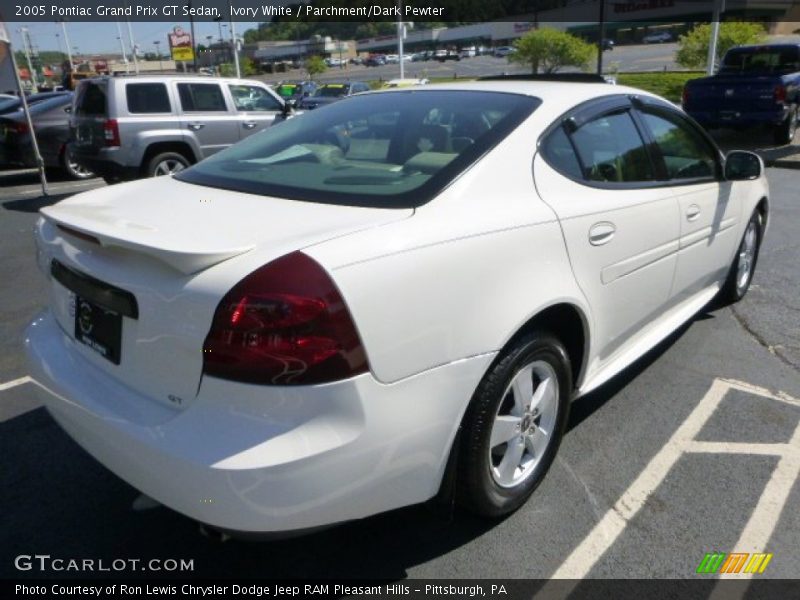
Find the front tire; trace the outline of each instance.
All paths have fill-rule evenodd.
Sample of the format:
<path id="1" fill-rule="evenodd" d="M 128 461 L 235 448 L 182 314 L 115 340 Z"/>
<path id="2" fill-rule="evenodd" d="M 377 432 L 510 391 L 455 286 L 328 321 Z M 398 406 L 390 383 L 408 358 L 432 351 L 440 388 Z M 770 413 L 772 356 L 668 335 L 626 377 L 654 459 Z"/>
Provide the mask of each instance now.
<path id="1" fill-rule="evenodd" d="M 749 289 L 757 263 L 763 232 L 763 222 L 761 214 L 756 210 L 749 221 L 724 285 L 720 292 L 719 297 L 720 304 L 724 305 L 736 303 L 744 297 Z"/>
<path id="2" fill-rule="evenodd" d="M 468 510 L 485 517 L 500 517 L 513 511 L 522 505 L 542 481 L 554 459 L 566 425 L 572 386 L 571 364 L 563 344 L 552 335 L 540 332 L 526 335 L 514 344 L 491 368 L 478 387 L 464 418 L 458 477 L 458 499 Z"/>

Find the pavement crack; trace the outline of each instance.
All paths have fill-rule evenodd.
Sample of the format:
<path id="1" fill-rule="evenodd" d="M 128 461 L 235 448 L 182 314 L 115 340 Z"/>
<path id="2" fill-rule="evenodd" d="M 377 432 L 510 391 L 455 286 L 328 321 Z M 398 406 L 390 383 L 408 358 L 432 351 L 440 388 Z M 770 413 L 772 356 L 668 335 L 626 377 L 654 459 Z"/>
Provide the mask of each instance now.
<path id="1" fill-rule="evenodd" d="M 557 456 L 557 461 L 561 464 L 574 480 L 582 486 L 589 502 L 591 506 L 597 522 L 600 522 L 607 510 L 602 507 L 596 495 L 591 490 L 587 484 L 571 467 L 566 460 L 559 456 Z"/>
<path id="2" fill-rule="evenodd" d="M 800 368 L 789 360 L 782 354 L 778 350 L 784 346 L 770 344 L 751 326 L 746 317 L 738 312 L 735 306 L 731 306 L 731 311 L 736 321 L 755 341 L 783 363 L 794 370 L 800 372 Z"/>

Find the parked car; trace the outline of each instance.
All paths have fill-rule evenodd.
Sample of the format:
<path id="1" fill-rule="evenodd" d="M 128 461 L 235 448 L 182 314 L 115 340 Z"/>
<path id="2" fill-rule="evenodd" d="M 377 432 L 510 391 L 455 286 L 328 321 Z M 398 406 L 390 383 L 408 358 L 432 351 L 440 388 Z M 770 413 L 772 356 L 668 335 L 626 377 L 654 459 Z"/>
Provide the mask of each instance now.
<path id="1" fill-rule="evenodd" d="M 29 372 L 50 413 L 81 446 L 125 481 L 166 506 L 223 531 L 284 533 L 335 524 L 443 496 L 483 516 L 498 517 L 519 508 L 546 476 L 564 433 L 572 400 L 598 388 L 680 327 L 714 298 L 731 303 L 747 294 L 770 217 L 768 185 L 758 155 L 734 151 L 724 157 L 706 133 L 672 103 L 637 89 L 601 84 L 517 80 L 476 82 L 360 94 L 285 122 L 174 175 L 93 190 L 42 209 L 35 230 L 38 263 L 48 279 L 49 307 L 24 333 Z"/>
<path id="2" fill-rule="evenodd" d="M 349 59 L 351 64 L 356 65 L 363 65 L 364 61 L 363 57 L 357 56 Z"/>
<path id="3" fill-rule="evenodd" d="M 775 144 L 788 144 L 793 141 L 797 128 L 800 99 L 800 44 L 775 44 L 771 45 L 742 46 L 731 49 L 724 56 L 718 73 L 713 76 L 689 80 L 684 88 L 682 101 L 684 109 L 702 125 L 710 129 L 722 127 L 744 128 L 754 126 L 771 128 Z"/>
<path id="4" fill-rule="evenodd" d="M 70 91 L 55 91 L 53 92 L 47 92 L 32 94 L 26 97 L 28 105 L 32 106 L 36 104 L 53 98 L 64 97 L 71 95 Z M 18 110 L 22 107 L 22 100 L 16 96 L 11 96 L 8 98 L 0 99 L 0 115 L 11 113 Z"/>
<path id="5" fill-rule="evenodd" d="M 607 38 L 603 38 L 601 44 L 601 46 L 604 51 L 608 51 L 613 50 L 615 46 L 615 42 L 612 40 Z"/>
<path id="6" fill-rule="evenodd" d="M 312 96 L 304 98 L 300 103 L 298 108 L 302 110 L 312 110 L 332 103 L 357 93 L 366 92 L 370 90 L 369 85 L 363 82 L 339 82 L 337 83 L 327 83 L 320 86 Z"/>
<path id="7" fill-rule="evenodd" d="M 429 83 L 429 80 L 426 78 L 399 78 L 395 79 L 392 79 L 384 83 L 382 87 L 385 88 L 397 88 L 414 86 L 421 85 L 425 85 Z"/>
<path id="8" fill-rule="evenodd" d="M 508 56 L 516 51 L 514 47 L 510 46 L 503 46 L 495 48 L 493 56 L 503 58 Z"/>
<path id="9" fill-rule="evenodd" d="M 459 52 L 460 58 L 471 58 L 477 56 L 477 51 L 475 47 L 462 48 Z"/>
<path id="10" fill-rule="evenodd" d="M 372 54 L 366 59 L 365 64 L 367 67 L 376 66 L 381 66 L 387 64 L 386 56 L 381 54 Z"/>
<path id="11" fill-rule="evenodd" d="M 80 81 L 76 93 L 75 108 L 71 121 L 73 140 L 70 144 L 71 154 L 77 162 L 111 182 L 147 176 L 165 175 L 179 171 L 285 118 L 291 109 L 288 104 L 262 82 L 229 78 L 211 78 L 203 76 L 140 76 L 135 78 L 97 78 Z"/>
<path id="12" fill-rule="evenodd" d="M 286 81 L 280 83 L 276 86 L 274 91 L 287 103 L 294 108 L 304 98 L 313 94 L 318 87 L 316 83 L 312 81 Z"/>
<path id="13" fill-rule="evenodd" d="M 642 39 L 643 44 L 664 43 L 673 41 L 673 36 L 670 32 L 664 31 L 659 32 L 655 32 L 645 35 Z"/>
<path id="14" fill-rule="evenodd" d="M 386 64 L 399 64 L 399 56 L 396 54 L 386 54 L 385 57 Z"/>
<path id="15" fill-rule="evenodd" d="M 93 176 L 92 172 L 75 162 L 67 145 L 70 133 L 69 122 L 73 94 L 69 92 L 52 96 L 45 100 L 32 103 L 30 107 L 30 114 L 41 155 L 45 166 L 63 171 L 69 177 L 75 179 L 85 179 Z M 0 164 L 27 167 L 37 167 L 28 121 L 23 109 L 0 115 Z"/>
<path id="16" fill-rule="evenodd" d="M 459 53 L 453 50 L 441 49 L 435 51 L 433 59 L 440 62 L 451 61 L 449 60 L 460 61 L 461 59 Z"/>

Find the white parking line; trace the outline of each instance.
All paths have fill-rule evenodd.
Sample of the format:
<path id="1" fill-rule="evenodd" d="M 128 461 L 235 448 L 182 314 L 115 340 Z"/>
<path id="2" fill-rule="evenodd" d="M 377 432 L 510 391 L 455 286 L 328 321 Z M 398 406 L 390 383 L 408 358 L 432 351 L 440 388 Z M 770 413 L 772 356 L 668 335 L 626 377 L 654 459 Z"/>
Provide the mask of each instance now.
<path id="1" fill-rule="evenodd" d="M 793 484 L 800 474 L 800 424 L 796 429 L 789 443 L 760 444 L 694 441 L 694 439 L 711 416 L 729 390 L 735 389 L 800 407 L 800 401 L 782 392 L 776 393 L 735 380 L 715 379 L 707 393 L 666 444 L 652 459 L 636 479 L 600 520 L 586 538 L 581 542 L 552 575 L 552 579 L 572 579 L 573 588 L 566 590 L 563 586 L 569 582 L 552 582 L 541 589 L 540 594 L 546 597 L 551 586 L 561 594 L 568 593 L 586 576 L 618 538 L 628 523 L 642 508 L 649 497 L 663 481 L 671 469 L 684 453 L 723 453 L 773 455 L 781 457 L 736 545 L 731 549 L 740 552 L 763 552 L 776 526 Z M 739 578 L 748 576 L 740 573 Z"/>
<path id="2" fill-rule="evenodd" d="M 29 376 L 25 376 L 5 383 L 0 383 L 0 391 L 2 391 L 16 387 L 33 381 Z"/>

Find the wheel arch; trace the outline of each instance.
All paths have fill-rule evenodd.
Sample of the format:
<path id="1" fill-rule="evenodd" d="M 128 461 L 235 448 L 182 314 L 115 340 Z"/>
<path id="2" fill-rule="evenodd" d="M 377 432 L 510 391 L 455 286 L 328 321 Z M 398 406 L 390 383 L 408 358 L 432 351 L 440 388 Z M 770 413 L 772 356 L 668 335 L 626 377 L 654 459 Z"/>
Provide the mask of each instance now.
<path id="1" fill-rule="evenodd" d="M 197 158 L 192 148 L 188 143 L 180 141 L 161 141 L 155 142 L 148 145 L 143 155 L 139 170 L 144 173 L 151 159 L 158 154 L 166 152 L 175 152 L 182 155 L 188 160 L 191 165 L 197 163 Z"/>

